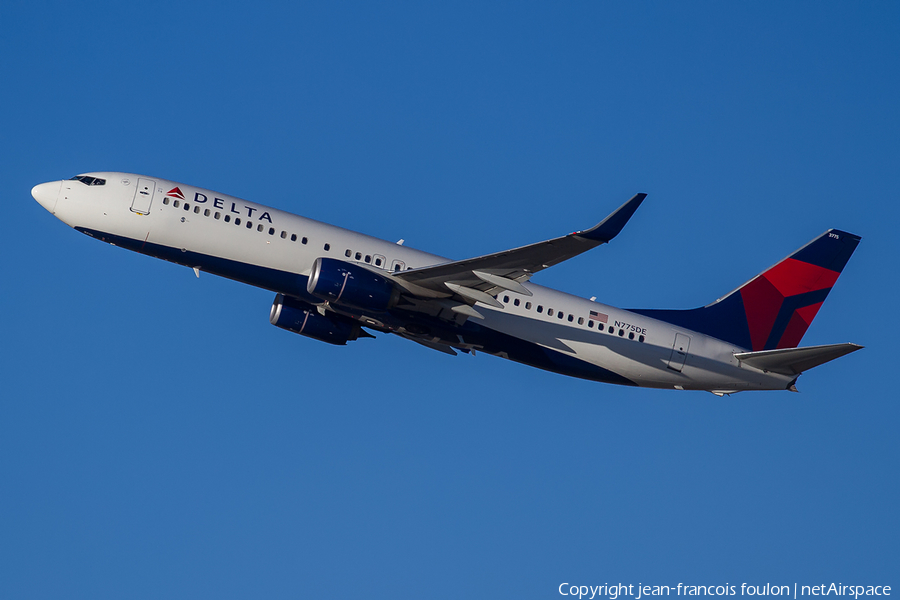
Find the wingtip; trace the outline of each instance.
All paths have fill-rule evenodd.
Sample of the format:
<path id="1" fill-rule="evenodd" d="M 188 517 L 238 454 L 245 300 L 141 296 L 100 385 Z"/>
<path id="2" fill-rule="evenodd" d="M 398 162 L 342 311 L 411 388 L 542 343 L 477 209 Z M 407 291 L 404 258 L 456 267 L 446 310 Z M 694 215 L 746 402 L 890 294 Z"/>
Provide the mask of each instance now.
<path id="1" fill-rule="evenodd" d="M 637 193 L 597 225 L 591 229 L 576 233 L 578 236 L 600 242 L 608 242 L 618 235 L 634 214 L 648 194 L 645 193 Z"/>

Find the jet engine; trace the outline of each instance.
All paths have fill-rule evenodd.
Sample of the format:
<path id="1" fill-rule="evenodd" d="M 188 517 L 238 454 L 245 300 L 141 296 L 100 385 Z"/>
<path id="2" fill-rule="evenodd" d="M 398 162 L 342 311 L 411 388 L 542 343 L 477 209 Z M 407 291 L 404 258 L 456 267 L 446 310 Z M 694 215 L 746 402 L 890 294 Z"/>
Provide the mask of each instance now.
<path id="1" fill-rule="evenodd" d="M 371 311 L 386 311 L 396 304 L 400 293 L 399 289 L 387 279 L 361 266 L 332 258 L 320 257 L 315 260 L 307 285 L 307 290 L 310 294 L 338 305 L 343 305 Z"/>
<path id="2" fill-rule="evenodd" d="M 361 329 L 360 325 L 347 318 L 322 316 L 313 307 L 296 301 L 279 293 L 276 296 L 270 311 L 270 323 L 280 328 L 335 345 L 343 345 L 360 337 L 373 337 Z"/>

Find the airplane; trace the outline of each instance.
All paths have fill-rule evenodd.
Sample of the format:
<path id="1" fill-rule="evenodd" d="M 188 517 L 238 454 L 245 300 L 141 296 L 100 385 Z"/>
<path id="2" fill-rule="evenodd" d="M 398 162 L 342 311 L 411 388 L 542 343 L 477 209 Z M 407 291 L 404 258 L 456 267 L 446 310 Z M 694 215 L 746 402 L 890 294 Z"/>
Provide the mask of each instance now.
<path id="1" fill-rule="evenodd" d="M 33 198 L 62 222 L 97 240 L 191 268 L 198 278 L 202 271 L 276 292 L 268 320 L 278 328 L 335 345 L 373 336 L 370 331 L 394 334 L 446 354 L 483 352 L 556 373 L 599 382 L 651 388 L 708 391 L 720 396 L 748 390 L 797 390 L 796 381 L 802 372 L 862 348 L 852 343 L 797 347 L 861 238 L 833 228 L 715 302 L 695 309 L 621 309 L 531 283 L 534 274 L 616 238 L 647 195 L 639 192 L 594 227 L 522 247 L 456 261 L 394 243 L 209 190 L 149 176 L 114 172 L 94 172 L 34 186 Z"/>

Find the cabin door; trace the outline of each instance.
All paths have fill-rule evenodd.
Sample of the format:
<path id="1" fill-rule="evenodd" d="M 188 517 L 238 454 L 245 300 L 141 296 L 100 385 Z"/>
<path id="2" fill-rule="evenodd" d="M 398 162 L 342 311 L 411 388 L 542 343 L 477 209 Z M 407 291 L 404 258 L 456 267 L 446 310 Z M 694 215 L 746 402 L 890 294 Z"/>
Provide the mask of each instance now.
<path id="1" fill-rule="evenodd" d="M 680 333 L 676 333 L 675 339 L 669 361 L 668 362 L 668 368 L 676 371 L 681 372 L 683 368 L 688 351 L 691 339 L 691 337 Z"/>
<path id="2" fill-rule="evenodd" d="M 133 202 L 130 211 L 145 215 L 149 214 L 151 204 L 155 190 L 156 185 L 154 181 L 146 179 L 140 178 L 137 183 Z"/>

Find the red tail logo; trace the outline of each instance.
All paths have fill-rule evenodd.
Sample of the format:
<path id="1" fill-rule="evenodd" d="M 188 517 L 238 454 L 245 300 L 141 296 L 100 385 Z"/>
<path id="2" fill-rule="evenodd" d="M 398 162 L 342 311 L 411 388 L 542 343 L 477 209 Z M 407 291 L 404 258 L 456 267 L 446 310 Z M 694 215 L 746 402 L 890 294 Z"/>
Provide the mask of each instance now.
<path id="1" fill-rule="evenodd" d="M 787 258 L 742 287 L 740 291 L 744 306 L 753 350 L 776 348 L 788 348 L 797 346 L 819 310 L 825 297 L 838 278 L 839 273 L 829 269 L 791 258 Z"/>

